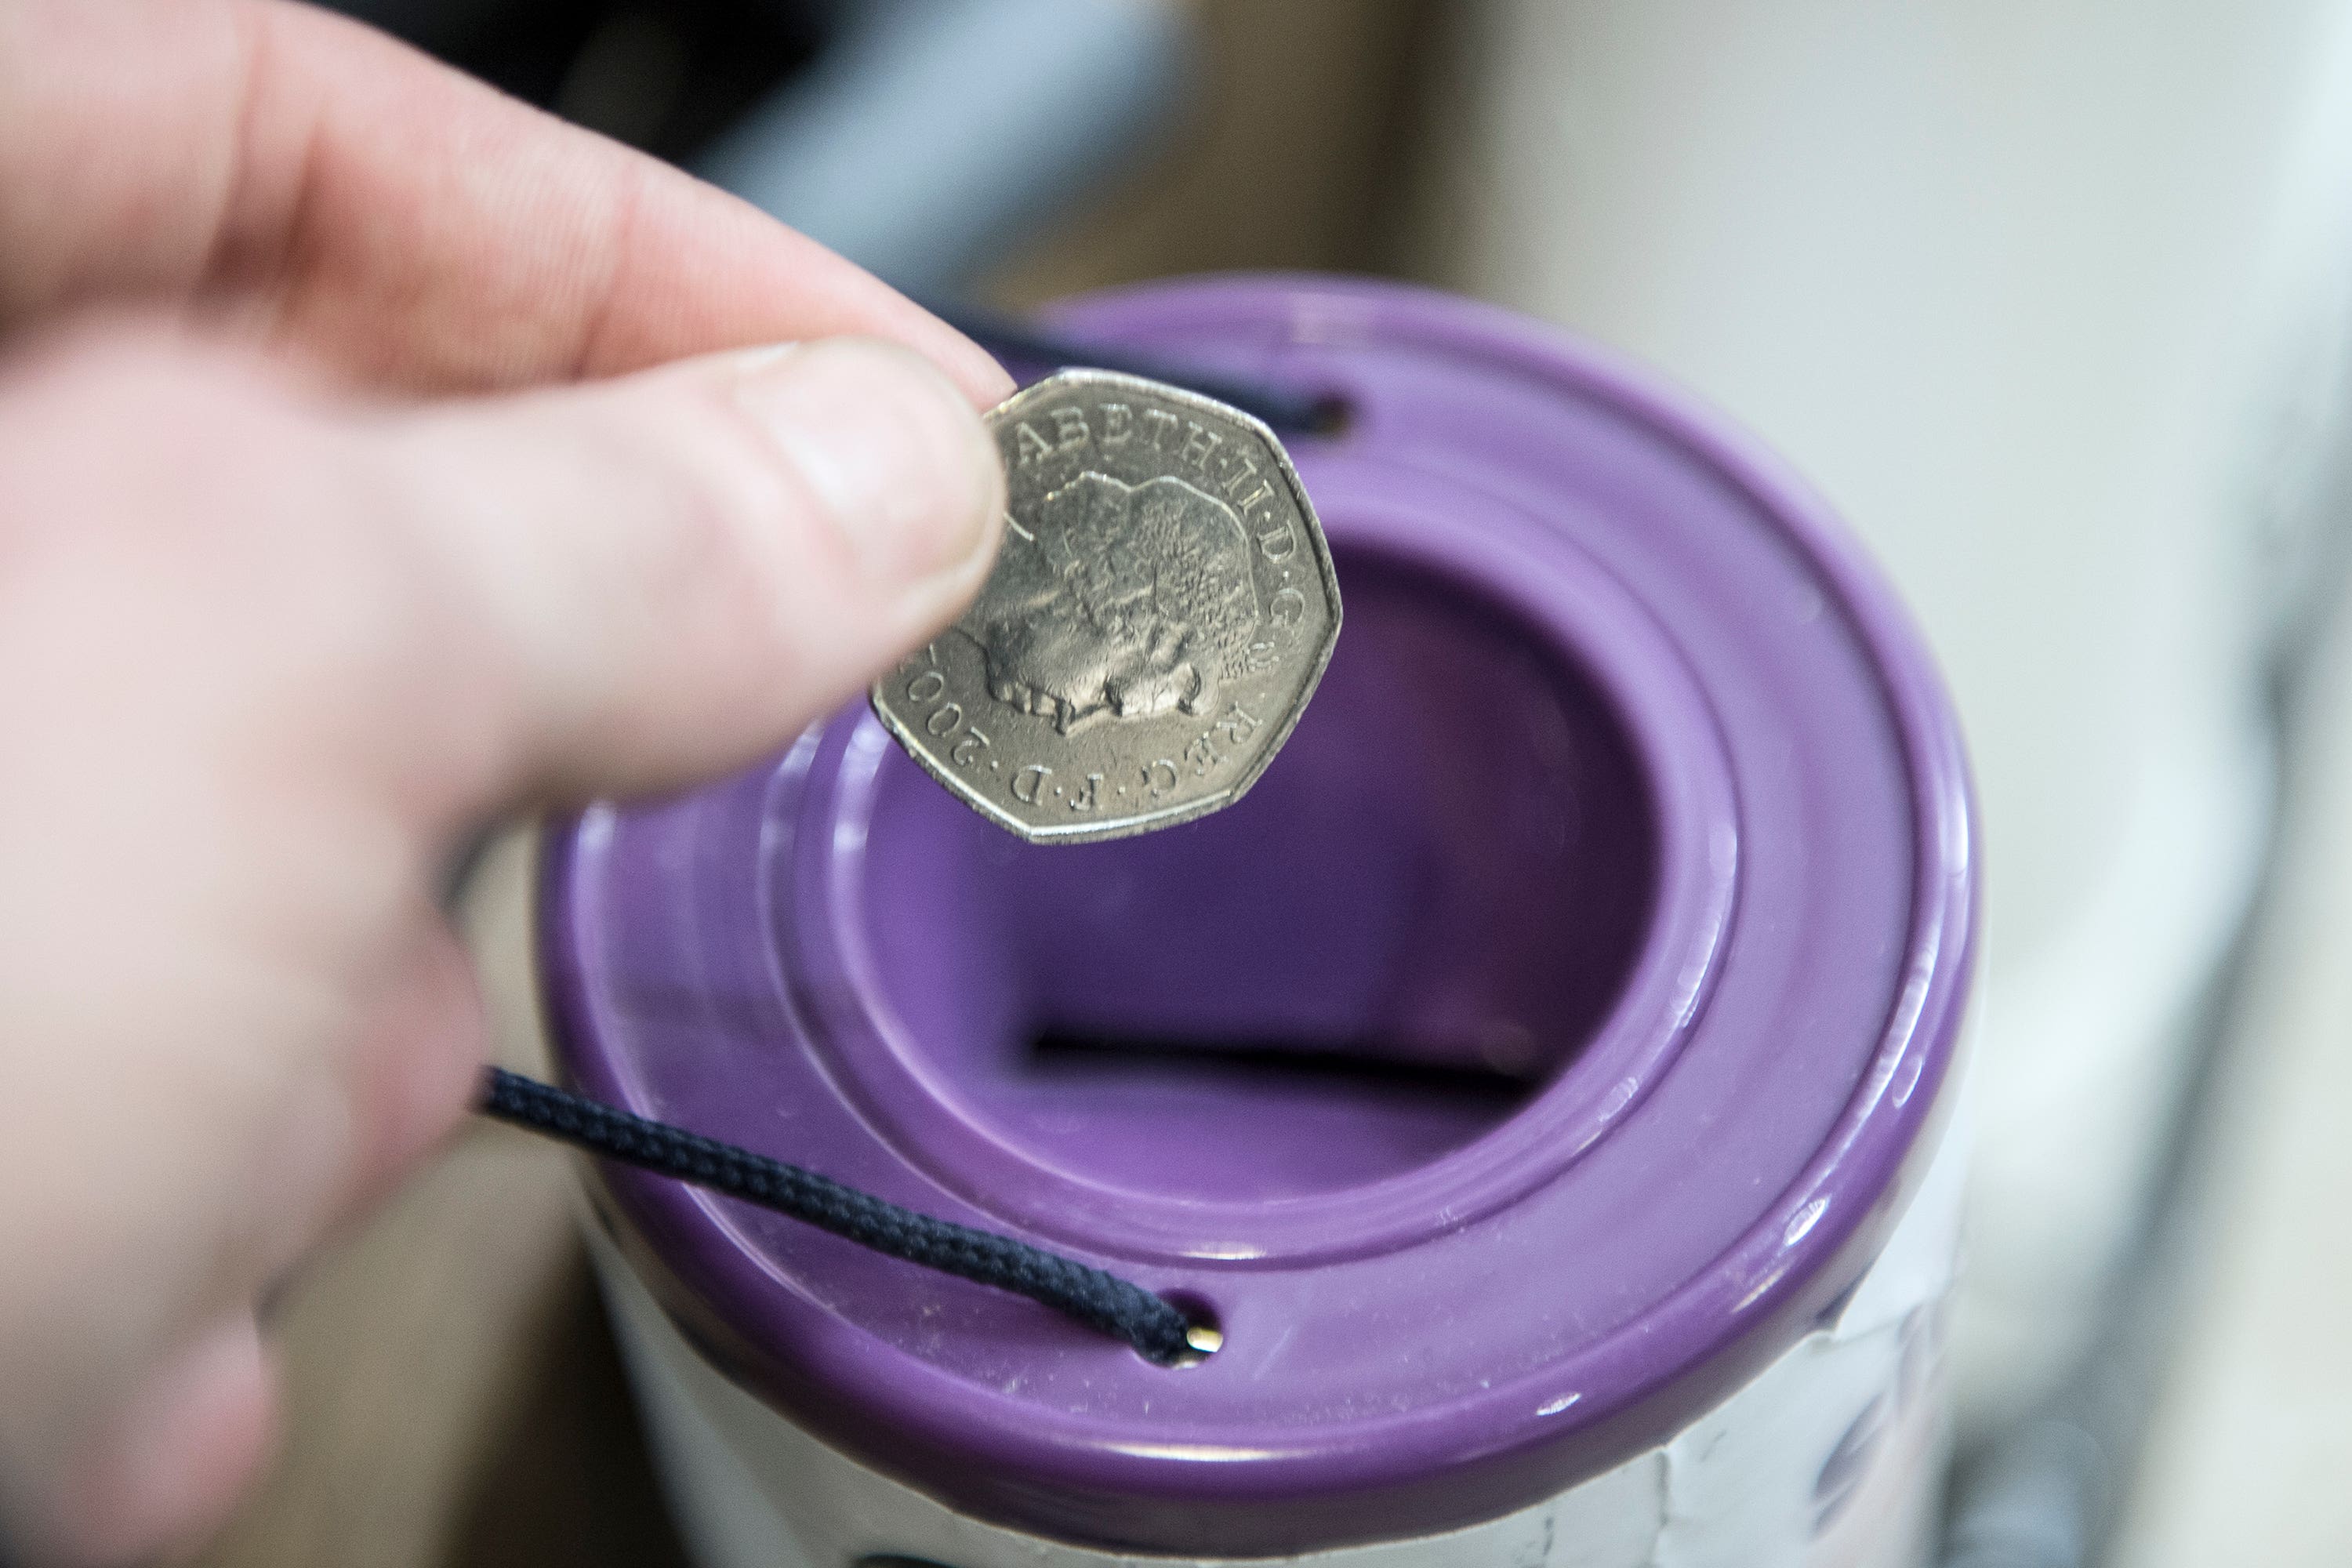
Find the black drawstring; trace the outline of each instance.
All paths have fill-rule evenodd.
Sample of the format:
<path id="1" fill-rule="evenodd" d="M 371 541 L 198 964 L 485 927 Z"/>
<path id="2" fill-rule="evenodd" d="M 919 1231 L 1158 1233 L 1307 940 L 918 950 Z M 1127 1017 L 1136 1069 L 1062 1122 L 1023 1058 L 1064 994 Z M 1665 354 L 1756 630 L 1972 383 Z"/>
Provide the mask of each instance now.
<path id="1" fill-rule="evenodd" d="M 1122 1341 L 1156 1363 L 1177 1364 L 1200 1353 L 1185 1315 L 1168 1301 L 1121 1278 L 1015 1239 L 926 1216 L 789 1163 L 622 1110 L 493 1067 L 487 1070 L 478 1109 L 486 1115 L 636 1167 L 767 1207 L 897 1258 L 1024 1296 Z"/>
<path id="2" fill-rule="evenodd" d="M 1329 433 L 1344 416 L 1336 400 L 1258 381 L 1230 378 L 1201 368 L 1114 346 L 1066 339 L 1021 321 L 961 303 L 926 302 L 926 307 L 1005 364 L 1048 371 L 1075 366 L 1118 371 L 1174 384 L 1237 407 L 1286 437 Z"/>

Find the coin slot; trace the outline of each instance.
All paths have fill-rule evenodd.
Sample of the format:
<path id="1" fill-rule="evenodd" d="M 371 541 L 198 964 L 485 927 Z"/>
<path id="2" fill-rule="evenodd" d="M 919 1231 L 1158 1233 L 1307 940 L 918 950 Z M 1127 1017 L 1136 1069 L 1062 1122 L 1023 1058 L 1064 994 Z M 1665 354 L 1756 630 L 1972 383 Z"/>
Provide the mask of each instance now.
<path id="1" fill-rule="evenodd" d="M 1401 1055 L 1398 1045 L 1375 1039 L 1336 1043 L 1321 1040 L 1238 1042 L 1223 1039 L 1047 1032 L 1033 1041 L 1034 1060 L 1042 1071 L 1118 1070 L 1130 1066 L 1146 1070 L 1213 1065 L 1220 1072 L 1268 1078 L 1346 1079 L 1396 1086 L 1401 1091 L 1420 1095 L 1524 1096 L 1536 1080 L 1532 1053 L 1515 1038 L 1460 1048 L 1464 1060 L 1416 1060 Z M 1475 1059 L 1482 1047 L 1492 1052 L 1492 1060 Z"/>
<path id="2" fill-rule="evenodd" d="M 1457 1047 L 1462 1061 L 1414 1060 L 1400 1054 L 1400 1044 L 1377 1038 L 1339 1042 L 1314 1039 L 1258 1042 L 1048 1031 L 1032 1041 L 1029 1070 L 1041 1078 L 1059 1075 L 1069 1080 L 1133 1079 L 1222 1084 L 1234 1093 L 1353 1093 L 1371 1101 L 1385 1098 L 1425 1105 L 1442 1103 L 1460 1106 L 1467 1118 L 1483 1119 L 1507 1113 L 1538 1087 L 1533 1051 L 1513 1038 L 1483 1060 L 1477 1043 Z"/>
<path id="3" fill-rule="evenodd" d="M 881 761 L 861 858 L 873 920 L 863 939 L 900 1049 L 992 1146 L 1086 1184 L 1164 1199 L 1262 1202 L 1340 1192 L 1420 1168 L 1507 1123 L 1566 1068 L 1606 1018 L 1643 949 L 1656 897 L 1659 843 L 1644 765 L 1608 692 L 1574 654 L 1474 584 L 1375 551 L 1337 550 L 1349 620 L 1319 690 L 1281 754 L 1242 802 L 1180 829 L 1085 847 L 1024 845 L 970 812 L 892 747 Z"/>

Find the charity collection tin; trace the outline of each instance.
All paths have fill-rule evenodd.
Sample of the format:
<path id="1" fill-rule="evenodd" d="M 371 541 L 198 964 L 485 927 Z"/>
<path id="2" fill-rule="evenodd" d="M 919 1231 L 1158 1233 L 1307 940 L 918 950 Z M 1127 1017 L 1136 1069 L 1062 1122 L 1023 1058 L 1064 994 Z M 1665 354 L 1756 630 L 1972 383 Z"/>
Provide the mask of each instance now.
<path id="1" fill-rule="evenodd" d="M 556 1057 L 570 1083 L 605 1100 L 808 1166 L 917 1209 L 1076 1255 L 1164 1294 L 1223 1337 L 1198 1364 L 1165 1368 L 1021 1299 L 908 1267 L 772 1214 L 627 1169 L 595 1173 L 591 1232 L 680 1521 L 709 1568 L 1080 1568 L 1143 1562 L 1366 1564 L 1893 1564 L 1917 1561 L 1937 1479 L 1939 1308 L 1956 1254 L 1958 1141 L 1946 1135 L 1974 942 L 1977 847 L 1958 731 L 1916 634 L 1822 503 L 1767 453 L 1643 373 L 1530 321 L 1391 284 L 1259 276 L 1160 283 L 1074 302 L 1055 316 L 1069 335 L 1313 394 L 1340 416 L 1290 451 L 1327 531 L 1347 616 L 1322 684 L 1283 752 L 1238 805 L 1181 827 L 1111 843 L 1024 845 L 947 795 L 857 703 L 733 779 L 656 803 L 595 805 L 549 836 L 538 943 Z"/>

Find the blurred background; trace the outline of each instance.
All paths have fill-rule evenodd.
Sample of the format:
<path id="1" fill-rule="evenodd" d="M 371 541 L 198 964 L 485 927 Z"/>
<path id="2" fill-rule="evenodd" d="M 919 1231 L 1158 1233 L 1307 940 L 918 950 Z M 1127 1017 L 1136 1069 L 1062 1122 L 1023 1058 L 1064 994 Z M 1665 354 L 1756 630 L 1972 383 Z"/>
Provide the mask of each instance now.
<path id="1" fill-rule="evenodd" d="M 1969 731 L 1985 811 L 1990 916 L 1969 1095 L 1975 1142 L 1969 1269 L 1953 1325 L 1958 1427 L 1945 1561 L 1979 1566 L 2352 1563 L 2352 1341 L 2337 1331 L 2352 1285 L 2352 624 L 2341 607 L 2352 537 L 2352 6 L 2342 0 L 1937 0 L 1899 7 L 1836 0 L 351 0 L 342 6 L 523 97 L 721 183 L 984 334 L 1010 330 L 1058 294 L 1175 272 L 1279 268 L 1391 274 L 1543 316 L 1654 363 L 1763 436 L 1832 497 L 1901 587 L 1944 664 Z M 294 1419 L 273 1480 L 203 1561 L 231 1564 L 680 1563 L 574 1232 L 565 1155 L 484 1127 L 294 1288 L 282 1310 Z M 513 1066 L 538 1057 L 524 937 L 526 841 L 494 846 L 466 908 Z"/>

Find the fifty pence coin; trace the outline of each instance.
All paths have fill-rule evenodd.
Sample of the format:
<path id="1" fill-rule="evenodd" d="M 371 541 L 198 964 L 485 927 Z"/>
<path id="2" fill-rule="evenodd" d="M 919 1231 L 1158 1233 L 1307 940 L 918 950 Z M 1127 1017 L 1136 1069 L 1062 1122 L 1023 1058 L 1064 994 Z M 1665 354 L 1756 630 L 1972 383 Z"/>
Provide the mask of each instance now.
<path id="1" fill-rule="evenodd" d="M 1289 734 L 1326 666 L 1341 624 L 1340 598 L 1322 529 L 1279 441 L 1264 424 L 1222 403 L 1160 383 L 1105 371 L 1066 370 L 1022 391 L 988 415 L 1008 477 L 1007 527 L 989 581 L 958 623 L 874 685 L 871 705 L 899 744 L 940 783 L 991 820 L 1033 843 L 1075 844 L 1119 837 L 1174 825 L 1233 804 L 1256 779 Z"/>

